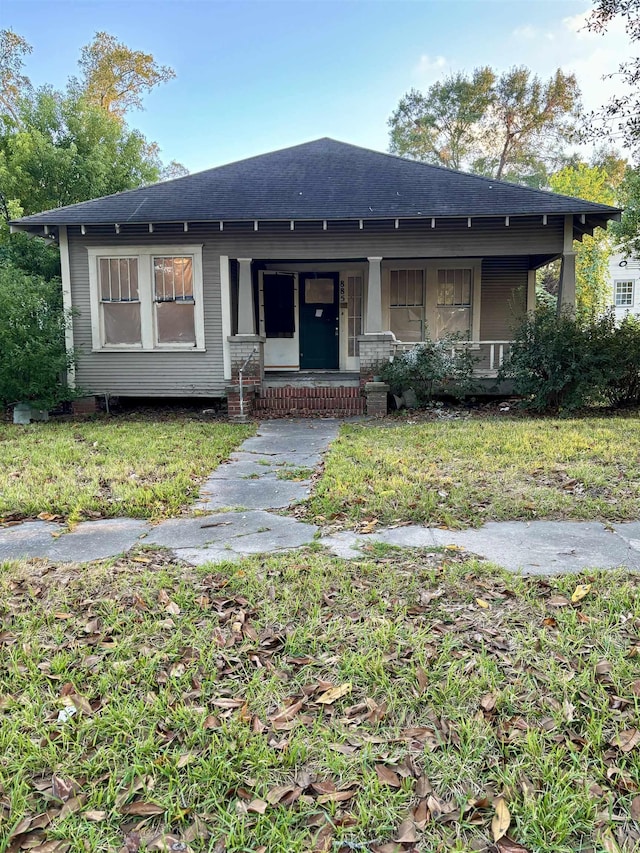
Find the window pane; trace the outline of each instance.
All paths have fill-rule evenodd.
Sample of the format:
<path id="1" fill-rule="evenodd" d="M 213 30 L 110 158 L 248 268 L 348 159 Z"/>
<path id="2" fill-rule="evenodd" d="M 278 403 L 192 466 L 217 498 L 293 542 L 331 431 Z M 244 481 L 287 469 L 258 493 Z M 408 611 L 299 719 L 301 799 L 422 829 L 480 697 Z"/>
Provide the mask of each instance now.
<path id="1" fill-rule="evenodd" d="M 615 304 L 618 306 L 633 306 L 633 281 L 617 281 L 615 284 Z"/>
<path id="2" fill-rule="evenodd" d="M 422 341 L 423 335 L 422 309 L 419 307 L 390 308 L 390 318 L 391 330 L 399 341 L 412 342 Z"/>
<path id="3" fill-rule="evenodd" d="M 321 278 L 305 280 L 305 304 L 332 304 L 335 300 L 335 287 L 333 279 Z"/>
<path id="4" fill-rule="evenodd" d="M 138 290 L 138 261 L 136 257 L 130 258 L 100 258 L 98 265 L 100 292 L 101 301 L 137 301 L 139 297 Z"/>
<path id="5" fill-rule="evenodd" d="M 350 357 L 355 356 L 359 356 L 359 343 L 357 338 L 362 332 L 362 317 L 363 283 L 362 276 L 349 276 L 347 282 L 348 314 L 348 354 Z"/>
<path id="6" fill-rule="evenodd" d="M 436 314 L 436 339 L 439 339 L 448 334 L 460 333 L 466 337 L 470 336 L 471 330 L 471 311 L 469 307 L 463 307 L 443 305 L 439 305 Z"/>
<path id="7" fill-rule="evenodd" d="M 163 344 L 172 343 L 195 344 L 195 334 L 194 303 L 172 302 L 158 302 L 156 306 L 157 329 L 158 343 Z"/>
<path id="8" fill-rule="evenodd" d="M 103 315 L 105 344 L 141 344 L 140 304 L 137 302 L 103 302 L 102 307 Z"/>

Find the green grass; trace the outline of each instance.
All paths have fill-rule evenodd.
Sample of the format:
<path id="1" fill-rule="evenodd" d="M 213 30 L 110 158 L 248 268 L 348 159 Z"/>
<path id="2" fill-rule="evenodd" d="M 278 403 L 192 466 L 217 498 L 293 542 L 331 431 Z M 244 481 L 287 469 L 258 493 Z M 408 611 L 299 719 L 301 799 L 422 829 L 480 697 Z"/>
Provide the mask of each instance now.
<path id="1" fill-rule="evenodd" d="M 616 573 L 548 579 L 514 577 L 456 555 L 374 548 L 359 562 L 344 563 L 317 550 L 190 571 L 162 552 L 144 551 L 136 557 L 74 569 L 38 562 L 0 566 L 0 851 L 61 841 L 56 853 L 146 848 L 240 851 L 387 850 L 406 819 L 421 851 L 489 850 L 496 796 L 503 795 L 511 816 L 509 835 L 532 853 L 617 850 L 632 851 L 640 829 L 630 816 L 640 785 L 638 745 L 626 751 L 619 747 L 638 724 L 640 712 L 639 575 Z M 330 705 L 316 701 L 327 688 L 349 684 L 350 691 Z M 574 606 L 568 601 L 578 582 L 591 582 L 589 594 Z M 142 803 L 153 804 L 156 814 L 135 816 Z M 70 706 L 80 709 L 65 721 L 58 716 Z"/>
<path id="2" fill-rule="evenodd" d="M 196 497 L 201 481 L 246 438 L 252 433 L 253 427 L 201 421 L 184 416 L 156 419 L 140 416 L 121 416 L 78 422 L 35 423 L 27 428 L 0 422 L 0 517 L 33 517 L 43 513 L 56 514 L 73 521 L 86 517 L 104 517 L 123 516 L 158 518 L 175 515 Z"/>
<path id="3" fill-rule="evenodd" d="M 640 422 L 635 415 L 581 419 L 483 419 L 423 423 L 396 426 L 346 425 L 327 456 L 324 473 L 309 504 L 309 514 L 321 522 L 331 520 L 351 526 L 374 518 L 383 523 L 412 522 L 455 527 L 481 525 L 484 521 L 544 518 L 622 520 L 640 517 Z"/>

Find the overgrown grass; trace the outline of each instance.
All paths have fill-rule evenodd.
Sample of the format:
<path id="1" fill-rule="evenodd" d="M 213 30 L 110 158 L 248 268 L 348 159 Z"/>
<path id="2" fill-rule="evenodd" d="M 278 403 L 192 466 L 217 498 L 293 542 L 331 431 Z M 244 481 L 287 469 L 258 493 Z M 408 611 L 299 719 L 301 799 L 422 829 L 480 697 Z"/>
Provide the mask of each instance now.
<path id="1" fill-rule="evenodd" d="M 328 455 L 323 475 L 308 506 L 311 515 L 322 520 L 338 520 L 350 525 L 375 518 L 384 523 L 406 521 L 455 527 L 480 525 L 487 520 L 550 518 L 615 520 L 634 519 L 640 515 L 640 422 L 636 415 L 581 419 L 478 419 L 393 426 L 345 425 Z"/>
<path id="2" fill-rule="evenodd" d="M 0 422 L 0 517 L 34 517 L 41 513 L 58 514 L 73 521 L 86 517 L 104 517 L 123 516 L 157 518 L 174 515 L 197 496 L 199 483 L 251 433 L 254 427 L 202 421 L 185 416 L 165 417 L 157 420 L 142 416 L 122 416 L 79 422 L 37 423 L 24 427 Z"/>
<path id="3" fill-rule="evenodd" d="M 504 850 L 570 853 L 579 850 L 632 850 L 638 839 L 640 768 L 636 729 L 640 712 L 638 576 L 616 573 L 550 579 L 512 577 L 459 556 L 374 548 L 359 562 L 346 564 L 315 550 L 191 572 L 159 552 L 79 569 L 36 563 L 0 567 L 0 654 L 0 851 L 50 842 L 47 851 L 167 849 L 202 851 L 414 850 L 493 850 L 491 823 L 501 795 L 510 813 L 509 836 L 523 846 Z M 579 603 L 569 602 L 578 582 L 592 584 Z M 320 701 L 333 686 L 345 694 L 327 703 Z M 398 836 L 416 841 L 393 847 Z"/>

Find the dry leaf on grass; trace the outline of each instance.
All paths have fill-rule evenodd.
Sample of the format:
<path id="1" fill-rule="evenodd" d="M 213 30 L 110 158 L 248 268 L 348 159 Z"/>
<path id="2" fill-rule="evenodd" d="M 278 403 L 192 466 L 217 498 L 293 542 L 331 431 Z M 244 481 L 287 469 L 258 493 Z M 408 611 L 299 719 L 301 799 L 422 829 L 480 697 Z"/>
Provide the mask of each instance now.
<path id="1" fill-rule="evenodd" d="M 591 590 L 591 584 L 578 584 L 571 597 L 571 602 L 576 603 L 583 599 Z"/>
<path id="2" fill-rule="evenodd" d="M 339 686 L 330 688 L 315 700 L 319 704 L 325 704 L 327 705 L 332 704 L 339 699 L 350 693 L 352 689 L 352 683 L 346 683 Z"/>
<path id="3" fill-rule="evenodd" d="M 401 780 L 397 773 L 396 773 L 388 767 L 382 764 L 376 764 L 375 767 L 376 773 L 381 784 L 396 788 L 401 788 Z"/>
<path id="4" fill-rule="evenodd" d="M 510 825 L 511 818 L 509 810 L 503 798 L 499 798 L 494 802 L 495 813 L 492 819 L 491 828 L 494 842 L 496 842 L 506 835 Z"/>

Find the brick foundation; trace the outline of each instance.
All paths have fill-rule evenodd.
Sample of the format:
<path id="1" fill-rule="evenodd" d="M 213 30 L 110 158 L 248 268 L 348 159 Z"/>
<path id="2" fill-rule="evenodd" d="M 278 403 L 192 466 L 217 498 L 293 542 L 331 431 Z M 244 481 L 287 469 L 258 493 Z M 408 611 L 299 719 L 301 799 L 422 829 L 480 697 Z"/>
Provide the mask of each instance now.
<path id="1" fill-rule="evenodd" d="M 89 396 L 72 400 L 72 414 L 78 416 L 95 414 L 99 410 L 98 401 L 95 396 Z"/>

